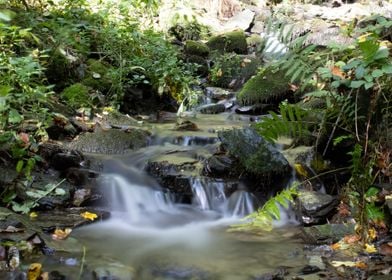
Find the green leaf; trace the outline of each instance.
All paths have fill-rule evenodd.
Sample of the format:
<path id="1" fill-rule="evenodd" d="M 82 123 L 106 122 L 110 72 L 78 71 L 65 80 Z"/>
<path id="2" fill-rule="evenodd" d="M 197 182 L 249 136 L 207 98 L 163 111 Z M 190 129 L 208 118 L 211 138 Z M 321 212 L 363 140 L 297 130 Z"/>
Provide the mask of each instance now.
<path id="1" fill-rule="evenodd" d="M 19 113 L 17 110 L 13 109 L 11 109 L 8 116 L 8 122 L 12 124 L 16 124 L 20 123 L 23 119 L 23 118 Z"/>
<path id="2" fill-rule="evenodd" d="M 374 60 L 378 60 L 388 58 L 389 54 L 389 50 L 386 48 L 380 48 L 377 52 L 373 58 Z"/>
<path id="3" fill-rule="evenodd" d="M 1 9 L 0 12 L 0 21 L 8 22 L 12 20 L 15 17 L 16 13 L 10 10 L 6 9 Z"/>
<path id="4" fill-rule="evenodd" d="M 372 77 L 377 78 L 383 76 L 384 73 L 385 72 L 379 69 L 375 69 L 372 73 Z"/>
<path id="5" fill-rule="evenodd" d="M 387 74 L 392 74 L 392 64 L 386 64 L 388 65 L 383 65 L 382 67 L 382 71 L 383 71 Z"/>
<path id="6" fill-rule="evenodd" d="M 16 171 L 19 173 L 21 173 L 23 169 L 24 165 L 24 161 L 23 160 L 19 160 L 17 163 L 16 167 Z"/>
<path id="7" fill-rule="evenodd" d="M 378 188 L 374 187 L 371 187 L 366 191 L 365 196 L 368 197 L 372 197 L 377 195 L 380 191 Z"/>
<path id="8" fill-rule="evenodd" d="M 359 65 L 357 69 L 356 67 L 355 74 L 356 79 L 362 79 L 366 73 L 367 71 L 361 64 L 360 67 Z"/>
<path id="9" fill-rule="evenodd" d="M 361 80 L 359 81 L 352 81 L 350 85 L 351 88 L 358 88 L 365 84 L 365 81 Z"/>
<path id="10" fill-rule="evenodd" d="M 66 191 L 64 189 L 60 188 L 56 188 L 55 191 L 55 195 L 57 195 L 62 196 L 66 194 Z"/>
<path id="11" fill-rule="evenodd" d="M 374 83 L 372 82 L 367 82 L 367 84 L 366 82 L 364 86 L 366 90 L 373 87 L 374 85 Z"/>
<path id="12" fill-rule="evenodd" d="M 14 88 L 8 85 L 0 85 L 0 96 L 3 97 L 7 96 L 13 89 Z"/>

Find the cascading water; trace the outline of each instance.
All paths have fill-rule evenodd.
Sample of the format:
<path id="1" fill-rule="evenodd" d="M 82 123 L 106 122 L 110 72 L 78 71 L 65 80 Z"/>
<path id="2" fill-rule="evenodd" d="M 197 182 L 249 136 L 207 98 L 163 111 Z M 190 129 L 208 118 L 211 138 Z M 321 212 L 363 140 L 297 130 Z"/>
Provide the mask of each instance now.
<path id="1" fill-rule="evenodd" d="M 161 155 L 173 157 L 173 150 L 178 152 L 180 161 L 185 156 L 185 161 L 203 158 L 202 154 L 214 151 L 214 134 L 199 135 L 195 138 L 185 136 L 184 141 L 172 141 L 178 136 L 170 135 L 159 135 L 153 144 L 132 154 L 116 157 L 102 158 L 103 174 L 98 178 L 100 187 L 112 214 L 109 220 L 74 230 L 73 235 L 83 242 L 88 249 L 87 261 L 91 267 L 105 265 L 109 262 L 121 263 L 134 268 L 138 273 L 135 279 L 220 279 L 247 280 L 282 265 L 296 267 L 302 265 L 303 259 L 298 257 L 298 245 L 291 235 L 277 233 L 261 235 L 254 239 L 247 240 L 246 235 L 227 233 L 226 229 L 231 224 L 237 223 L 241 218 L 255 210 L 260 204 L 254 195 L 247 191 L 240 181 L 227 182 L 223 180 L 191 176 L 189 182 L 191 199 L 183 200 L 158 184 L 156 180 L 142 171 L 147 166 L 147 162 L 155 159 Z M 209 125 L 216 127 L 219 125 L 208 120 Z M 217 123 L 226 125 L 226 120 Z"/>

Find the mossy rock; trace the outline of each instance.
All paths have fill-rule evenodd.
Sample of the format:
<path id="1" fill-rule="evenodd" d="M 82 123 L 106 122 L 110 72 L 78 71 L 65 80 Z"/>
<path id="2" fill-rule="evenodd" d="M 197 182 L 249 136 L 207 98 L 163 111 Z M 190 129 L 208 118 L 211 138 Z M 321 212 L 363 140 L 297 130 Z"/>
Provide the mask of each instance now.
<path id="1" fill-rule="evenodd" d="M 289 90 L 288 86 L 289 80 L 285 76 L 283 72 L 275 69 L 271 67 L 268 67 L 261 70 L 257 75 L 253 77 L 246 83 L 242 89 L 237 95 L 237 99 L 241 105 L 266 104 L 278 104 L 284 100 L 288 97 Z"/>
<path id="2" fill-rule="evenodd" d="M 184 52 L 188 55 L 196 55 L 202 57 L 206 57 L 208 56 L 210 51 L 208 46 L 205 43 L 197 41 L 189 40 L 185 42 Z"/>
<path id="3" fill-rule="evenodd" d="M 55 90 L 60 90 L 64 89 L 67 85 L 72 84 L 72 81 L 76 80 L 75 67 L 75 62 L 73 62 L 68 58 L 66 56 L 63 52 L 57 49 L 51 56 L 45 72 L 47 78 L 50 84 L 55 84 Z"/>
<path id="4" fill-rule="evenodd" d="M 74 108 L 87 107 L 91 106 L 91 101 L 89 93 L 89 87 L 86 86 L 80 83 L 76 83 L 64 89 L 62 93 L 61 94 L 61 98 L 67 102 L 70 106 Z"/>
<path id="5" fill-rule="evenodd" d="M 246 36 L 244 32 L 245 31 L 240 30 L 236 31 L 229 32 L 215 36 L 212 36 L 207 43 L 207 45 L 211 50 L 215 50 L 221 53 L 226 52 L 234 52 L 240 54 L 246 54 L 247 52 L 247 45 Z"/>
<path id="6" fill-rule="evenodd" d="M 214 65 L 211 70 L 210 75 L 210 79 L 211 85 L 224 88 L 231 88 L 236 89 L 243 85 L 250 78 L 255 74 L 257 70 L 260 65 L 260 60 L 254 56 L 246 55 L 239 55 L 234 53 L 230 53 L 219 56 L 214 59 Z"/>
<path id="7" fill-rule="evenodd" d="M 98 90 L 102 93 L 107 93 L 110 89 L 112 82 L 109 73 L 111 66 L 102 61 L 93 59 L 89 59 L 87 62 L 87 71 L 88 69 L 86 76 L 83 80 L 82 82 L 83 84 L 96 90 Z"/>

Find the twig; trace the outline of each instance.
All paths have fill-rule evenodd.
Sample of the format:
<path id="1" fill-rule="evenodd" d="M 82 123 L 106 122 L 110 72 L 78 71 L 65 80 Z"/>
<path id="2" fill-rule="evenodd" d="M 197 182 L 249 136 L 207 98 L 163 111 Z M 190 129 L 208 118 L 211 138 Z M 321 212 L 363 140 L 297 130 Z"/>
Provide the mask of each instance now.
<path id="1" fill-rule="evenodd" d="M 85 260 L 86 252 L 86 248 L 87 247 L 83 246 L 83 253 L 81 263 L 79 274 L 78 279 L 81 280 L 82 278 L 82 276 L 84 268 Z"/>

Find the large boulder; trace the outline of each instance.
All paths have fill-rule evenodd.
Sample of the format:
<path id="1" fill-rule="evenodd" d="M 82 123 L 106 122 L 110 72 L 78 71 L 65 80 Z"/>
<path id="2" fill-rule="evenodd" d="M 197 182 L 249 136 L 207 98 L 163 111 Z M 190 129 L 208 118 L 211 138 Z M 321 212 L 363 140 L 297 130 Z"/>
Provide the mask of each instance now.
<path id="1" fill-rule="evenodd" d="M 299 192 L 296 202 L 297 211 L 303 223 L 308 225 L 315 224 L 319 224 L 324 222 L 331 218 L 336 211 L 336 208 L 339 202 L 339 201 L 336 197 L 326 194 L 316 192 L 312 191 L 306 191 L 304 190 Z"/>
<path id="2" fill-rule="evenodd" d="M 229 32 L 211 37 L 207 43 L 210 49 L 217 51 L 221 53 L 228 52 L 234 52 L 240 54 L 247 54 L 247 46 L 246 37 L 244 31 L 240 30 Z"/>
<path id="3" fill-rule="evenodd" d="M 128 128 L 127 130 L 111 129 L 106 130 L 102 129 L 96 129 L 96 131 L 91 133 L 89 132 L 81 134 L 70 143 L 68 145 L 69 148 L 82 152 L 89 153 L 114 154 L 118 154 L 137 149 L 144 147 L 148 144 L 150 133 L 144 130 L 140 129 L 134 129 Z"/>
<path id="4" fill-rule="evenodd" d="M 274 104 L 278 105 L 282 101 L 290 97 L 289 92 L 288 79 L 283 72 L 276 70 L 271 67 L 263 69 L 256 75 L 249 80 L 242 88 L 237 95 L 237 99 L 241 105 L 265 104 Z"/>
<path id="5" fill-rule="evenodd" d="M 272 176 L 288 174 L 290 170 L 289 162 L 285 158 L 272 144 L 268 142 L 255 131 L 251 128 L 245 128 L 243 129 L 239 129 L 227 130 L 218 132 L 218 136 L 222 144 L 222 147 L 231 155 L 238 159 L 245 171 L 254 175 L 264 177 L 272 177 Z"/>

